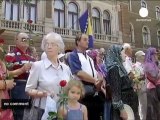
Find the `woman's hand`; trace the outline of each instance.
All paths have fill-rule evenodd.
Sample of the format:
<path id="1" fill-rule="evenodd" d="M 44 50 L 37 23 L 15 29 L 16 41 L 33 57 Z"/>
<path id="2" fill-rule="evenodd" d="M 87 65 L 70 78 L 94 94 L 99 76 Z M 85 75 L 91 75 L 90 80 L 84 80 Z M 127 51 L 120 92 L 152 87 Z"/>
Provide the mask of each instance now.
<path id="1" fill-rule="evenodd" d="M 3 81 L 6 82 L 6 89 L 12 89 L 16 84 L 13 79 L 11 80 L 7 80 Z"/>
<path id="2" fill-rule="evenodd" d="M 120 110 L 120 117 L 124 120 L 128 120 L 128 116 L 126 111 L 123 109 L 124 110 Z"/>
<path id="3" fill-rule="evenodd" d="M 103 82 L 101 86 L 101 90 L 104 94 L 106 98 L 106 81 L 104 79 Z"/>
<path id="4" fill-rule="evenodd" d="M 96 90 L 99 91 L 101 90 L 101 87 L 103 80 L 96 80 L 95 84 L 94 85 L 96 86 Z"/>
<path id="5" fill-rule="evenodd" d="M 45 91 L 38 91 L 37 94 L 38 97 L 47 97 L 47 92 Z"/>
<path id="6" fill-rule="evenodd" d="M 34 89 L 32 89 L 29 93 L 29 95 L 34 97 L 38 98 L 41 97 L 39 98 L 43 97 L 46 97 L 47 96 L 47 92 L 45 91 L 41 91 Z"/>

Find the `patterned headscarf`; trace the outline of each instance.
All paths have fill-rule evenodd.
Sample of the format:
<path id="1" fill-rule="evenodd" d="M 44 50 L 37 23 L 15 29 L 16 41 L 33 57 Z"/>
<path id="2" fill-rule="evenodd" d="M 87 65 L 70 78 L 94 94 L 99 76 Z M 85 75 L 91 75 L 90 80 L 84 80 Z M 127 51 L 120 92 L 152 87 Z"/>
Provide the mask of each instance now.
<path id="1" fill-rule="evenodd" d="M 104 69 L 105 65 L 104 67 L 103 63 L 98 63 L 96 57 L 97 59 L 98 54 L 100 54 L 99 50 L 97 49 L 94 49 L 90 50 L 86 53 L 93 59 L 95 68 L 97 71 L 97 72 L 101 73 L 102 76 L 105 77 L 107 73 L 106 72 L 105 67 Z"/>
<path id="2" fill-rule="evenodd" d="M 147 49 L 145 56 L 144 70 L 147 74 L 148 71 L 153 77 L 156 77 L 157 76 L 159 71 L 158 67 L 156 63 L 157 61 L 155 59 L 155 54 L 157 53 L 156 48 L 152 47 L 151 47 Z"/>
<path id="3" fill-rule="evenodd" d="M 121 52 L 123 48 L 121 45 L 113 45 L 108 49 L 106 57 L 106 66 L 108 71 L 113 68 L 113 67 L 118 66 L 119 70 L 119 73 L 120 77 L 127 76 L 127 73 L 122 63 L 123 61 L 122 62 Z"/>

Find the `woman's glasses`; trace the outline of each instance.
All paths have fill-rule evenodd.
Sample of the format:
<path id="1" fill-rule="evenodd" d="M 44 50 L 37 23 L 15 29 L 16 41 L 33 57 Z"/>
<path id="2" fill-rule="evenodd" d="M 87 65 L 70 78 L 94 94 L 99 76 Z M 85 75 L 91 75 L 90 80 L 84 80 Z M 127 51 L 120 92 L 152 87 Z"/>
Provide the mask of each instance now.
<path id="1" fill-rule="evenodd" d="M 59 46 L 57 44 L 53 43 L 45 43 L 45 47 L 50 47 L 48 46 L 52 47 Z"/>

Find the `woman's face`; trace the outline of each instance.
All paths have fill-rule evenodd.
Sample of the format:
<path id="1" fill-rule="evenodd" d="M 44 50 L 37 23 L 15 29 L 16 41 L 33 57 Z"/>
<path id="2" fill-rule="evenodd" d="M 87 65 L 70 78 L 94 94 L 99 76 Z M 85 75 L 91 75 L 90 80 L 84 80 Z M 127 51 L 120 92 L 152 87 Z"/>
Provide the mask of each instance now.
<path id="1" fill-rule="evenodd" d="M 55 43 L 53 39 L 50 39 L 46 40 L 46 41 L 44 45 L 46 54 L 48 55 L 46 56 L 58 56 L 58 54 L 60 50 L 59 46 L 57 46 L 59 45 Z"/>
<path id="2" fill-rule="evenodd" d="M 103 62 L 102 57 L 101 59 L 100 53 L 97 53 L 96 60 L 98 64 Z"/>

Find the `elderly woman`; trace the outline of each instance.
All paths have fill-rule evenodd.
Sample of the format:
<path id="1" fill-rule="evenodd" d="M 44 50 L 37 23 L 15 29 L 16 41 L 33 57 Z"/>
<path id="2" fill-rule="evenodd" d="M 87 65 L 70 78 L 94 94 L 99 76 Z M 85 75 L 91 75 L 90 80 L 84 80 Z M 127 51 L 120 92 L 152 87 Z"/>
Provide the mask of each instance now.
<path id="1" fill-rule="evenodd" d="M 64 44 L 62 38 L 59 34 L 52 32 L 51 32 L 47 34 L 42 41 L 42 48 L 46 54 L 48 56 L 43 59 L 43 60 L 33 63 L 31 68 L 30 73 L 26 86 L 26 91 L 30 96 L 34 97 L 34 103 L 33 105 L 38 112 L 39 110 L 38 118 L 34 114 L 34 118 L 32 115 L 32 119 L 35 120 L 41 120 L 42 115 L 43 115 L 46 103 L 46 99 L 48 95 L 51 95 L 55 97 L 53 98 L 56 102 L 58 99 L 57 93 L 58 95 L 59 93 L 59 88 L 60 90 L 59 82 L 62 80 L 70 81 L 71 72 L 69 68 L 69 67 L 62 63 L 58 60 L 58 54 L 64 50 Z"/>
<path id="2" fill-rule="evenodd" d="M 135 88 L 137 89 L 134 89 L 138 92 L 139 106 L 139 115 L 141 120 L 146 120 L 147 106 L 147 101 L 146 86 L 146 82 L 144 72 L 144 61 L 145 53 L 142 51 L 140 50 L 136 52 L 135 55 L 136 58 L 136 62 L 133 66 L 134 73 L 135 77 L 134 79 L 135 83 Z"/>
<path id="3" fill-rule="evenodd" d="M 159 111 L 160 105 L 160 100 L 158 100 L 158 93 L 157 95 L 158 89 L 160 92 L 160 74 L 159 69 L 156 63 L 158 59 L 158 56 L 155 48 L 151 47 L 149 48 L 148 48 L 146 52 L 145 57 L 144 69 L 146 77 L 148 81 L 147 86 L 147 115 L 146 120 L 159 120 L 160 118 L 160 109 Z M 157 92 L 156 90 L 157 88 Z"/>
<path id="4" fill-rule="evenodd" d="M 118 45 L 112 45 L 109 49 L 106 56 L 106 65 L 108 72 L 108 80 L 110 84 L 112 91 L 112 96 L 113 114 L 113 120 L 122 120 L 120 119 L 127 120 L 128 118 L 127 111 L 125 111 L 124 106 L 124 104 L 128 104 L 133 110 L 135 115 L 136 116 L 138 109 L 138 98 L 136 94 L 133 89 L 132 84 L 132 80 L 130 80 L 126 71 L 123 65 L 123 61 L 125 60 L 125 54 L 123 50 L 122 46 Z M 137 117 L 136 120 L 138 120 Z"/>

